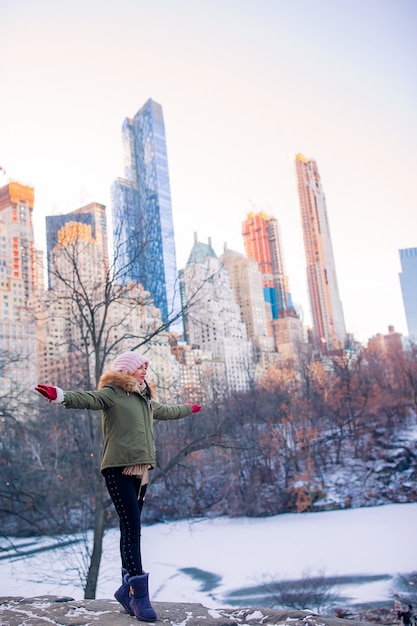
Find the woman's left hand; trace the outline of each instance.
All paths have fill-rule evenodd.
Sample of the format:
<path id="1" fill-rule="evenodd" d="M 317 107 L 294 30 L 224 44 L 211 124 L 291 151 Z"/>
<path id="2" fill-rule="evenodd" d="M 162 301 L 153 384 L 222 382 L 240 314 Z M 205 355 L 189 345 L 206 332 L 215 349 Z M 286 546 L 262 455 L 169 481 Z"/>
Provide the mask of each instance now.
<path id="1" fill-rule="evenodd" d="M 200 411 L 201 411 L 202 407 L 200 405 L 194 404 L 189 403 L 191 402 L 186 402 L 186 404 L 190 405 L 192 409 L 192 413 L 196 413 Z"/>

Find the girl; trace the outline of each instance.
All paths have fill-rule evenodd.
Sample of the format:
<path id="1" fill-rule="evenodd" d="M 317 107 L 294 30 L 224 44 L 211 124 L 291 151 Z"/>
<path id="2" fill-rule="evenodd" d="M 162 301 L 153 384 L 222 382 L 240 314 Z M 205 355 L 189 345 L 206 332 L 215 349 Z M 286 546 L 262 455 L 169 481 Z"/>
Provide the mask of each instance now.
<path id="1" fill-rule="evenodd" d="M 155 467 L 155 453 L 153 419 L 179 419 L 200 411 L 202 407 L 194 404 L 164 405 L 153 400 L 151 390 L 146 381 L 149 360 L 138 352 L 130 351 L 122 354 L 116 358 L 108 372 L 104 373 L 99 382 L 98 390 L 82 391 L 64 391 L 60 388 L 40 384 L 34 389 L 53 403 L 61 403 L 68 409 L 83 409 L 102 410 L 102 425 L 104 444 L 100 470 L 119 518 L 120 530 L 120 548 L 122 564 L 122 584 L 114 595 L 128 613 L 144 621 L 154 621 L 157 617 L 149 599 L 148 574 L 143 571 L 142 565 L 140 539 L 141 535 L 141 514 L 148 482 L 148 471 Z"/>

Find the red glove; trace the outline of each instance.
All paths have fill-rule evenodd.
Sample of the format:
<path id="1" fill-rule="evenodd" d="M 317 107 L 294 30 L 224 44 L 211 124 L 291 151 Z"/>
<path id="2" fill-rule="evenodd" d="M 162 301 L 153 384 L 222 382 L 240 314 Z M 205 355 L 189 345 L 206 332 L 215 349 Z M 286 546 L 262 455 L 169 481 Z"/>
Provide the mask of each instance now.
<path id="1" fill-rule="evenodd" d="M 184 403 L 190 405 L 192 409 L 192 413 L 196 413 L 200 411 L 201 411 L 202 407 L 200 405 L 194 404 L 192 404 L 189 402 Z"/>
<path id="2" fill-rule="evenodd" d="M 49 402 L 63 402 L 63 392 L 61 388 L 57 387 L 39 384 L 35 388 L 35 390 L 46 398 L 47 398 Z"/>

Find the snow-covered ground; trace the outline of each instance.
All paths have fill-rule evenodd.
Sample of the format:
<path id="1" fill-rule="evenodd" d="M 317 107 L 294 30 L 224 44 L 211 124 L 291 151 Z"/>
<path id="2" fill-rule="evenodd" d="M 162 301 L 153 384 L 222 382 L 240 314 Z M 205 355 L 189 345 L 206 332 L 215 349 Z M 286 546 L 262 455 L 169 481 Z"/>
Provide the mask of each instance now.
<path id="1" fill-rule="evenodd" d="M 385 576 L 383 580 L 357 583 L 347 582 L 337 591 L 348 598 L 344 604 L 373 603 L 392 600 L 394 576 L 417 571 L 417 502 L 328 512 L 300 514 L 287 514 L 266 518 L 223 518 L 192 520 L 145 526 L 143 532 L 144 567 L 150 574 L 151 598 L 156 601 L 200 602 L 210 608 L 235 606 L 229 594 L 234 591 L 278 580 L 293 580 L 313 575 L 366 577 Z M 6 558 L 6 552 L 0 553 L 0 595 L 27 596 L 43 594 L 64 595 L 79 599 L 83 597 L 82 587 L 72 569 L 82 553 L 82 543 L 75 543 L 69 547 L 30 554 Z M 111 598 L 120 580 L 119 530 L 111 530 L 106 535 L 96 598 Z M 51 538 L 17 540 L 25 553 L 51 544 Z M 249 606 L 248 596 L 242 596 L 241 606 Z"/>

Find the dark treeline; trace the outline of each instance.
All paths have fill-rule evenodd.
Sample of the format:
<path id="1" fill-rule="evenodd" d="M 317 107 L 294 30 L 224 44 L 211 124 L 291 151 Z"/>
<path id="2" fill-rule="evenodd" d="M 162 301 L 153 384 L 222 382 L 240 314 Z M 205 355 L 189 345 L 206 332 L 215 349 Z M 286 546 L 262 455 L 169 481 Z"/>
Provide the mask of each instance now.
<path id="1" fill-rule="evenodd" d="M 356 507 L 392 502 L 417 501 L 417 443 L 406 435 L 415 426 L 417 394 L 417 346 L 406 351 L 388 352 L 373 344 L 350 357 L 337 357 L 321 362 L 303 356 L 296 370 L 289 365 L 270 370 L 261 384 L 249 392 L 229 398 L 219 397 L 217 404 L 204 408 L 200 414 L 179 421 L 155 423 L 158 465 L 152 473 L 152 482 L 144 511 L 146 521 L 151 522 L 201 516 L 260 516 L 343 507 Z M 1 423 L 0 520 L 3 536 L 54 534 L 80 532 L 93 527 L 98 489 L 101 442 L 96 435 L 100 413 L 65 410 L 62 406 L 42 404 L 42 414 L 36 420 L 23 422 L 5 406 Z M 113 526 L 116 521 L 110 502 L 105 502 L 107 528 Z"/>

